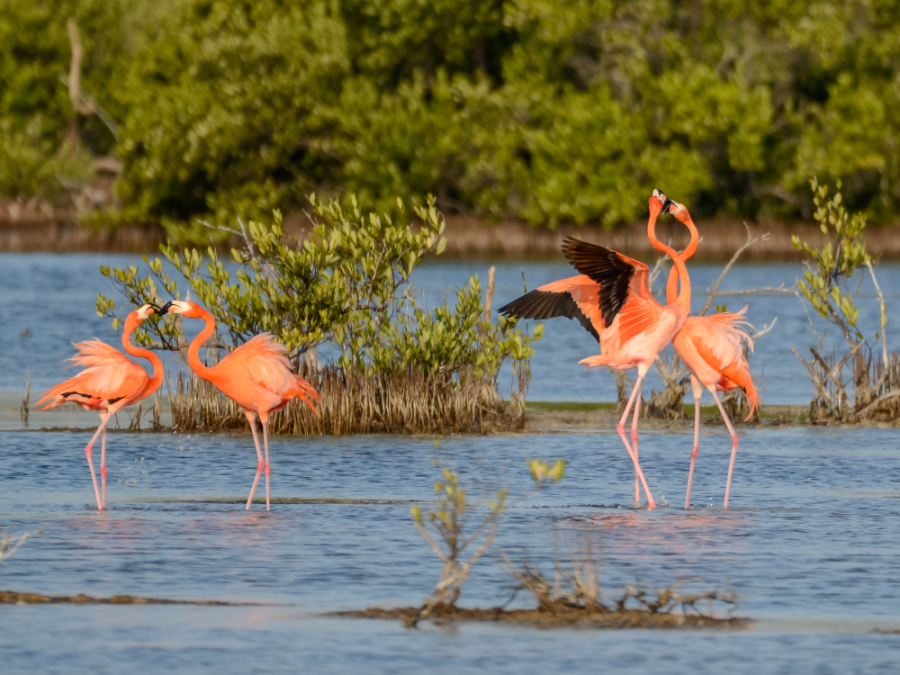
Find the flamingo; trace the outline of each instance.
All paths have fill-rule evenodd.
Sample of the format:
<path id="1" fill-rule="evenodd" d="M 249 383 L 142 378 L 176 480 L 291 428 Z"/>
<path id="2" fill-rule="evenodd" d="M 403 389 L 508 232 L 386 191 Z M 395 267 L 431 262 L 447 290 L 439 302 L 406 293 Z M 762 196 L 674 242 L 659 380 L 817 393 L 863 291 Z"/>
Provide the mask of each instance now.
<path id="1" fill-rule="evenodd" d="M 79 354 L 67 360 L 86 368 L 77 375 L 48 390 L 35 405 L 50 402 L 41 410 L 46 410 L 72 401 L 86 410 L 96 410 L 100 415 L 101 423 L 85 448 L 99 510 L 106 509 L 106 493 L 107 471 L 105 459 L 106 451 L 106 428 L 109 421 L 120 409 L 138 402 L 157 391 L 163 380 L 163 367 L 158 357 L 150 350 L 133 347 L 130 338 L 134 330 L 153 313 L 162 314 L 162 310 L 154 304 L 146 304 L 126 316 L 122 338 L 123 349 L 129 354 L 150 361 L 153 371 L 152 377 L 143 369 L 114 348 L 96 339 L 80 343 L 73 343 Z M 102 433 L 101 465 L 102 499 L 98 486 L 92 458 L 92 446 Z"/>
<path id="2" fill-rule="evenodd" d="M 306 402 L 318 417 L 318 412 L 310 399 L 321 400 L 320 396 L 308 382 L 292 372 L 290 362 L 284 355 L 288 348 L 274 340 L 272 335 L 264 333 L 254 337 L 223 358 L 218 365 L 209 368 L 199 360 L 199 348 L 215 332 L 215 319 L 210 313 L 192 301 L 176 301 L 163 305 L 161 313 L 172 312 L 188 318 L 201 318 L 207 325 L 189 346 L 188 361 L 191 368 L 198 376 L 210 382 L 242 408 L 250 426 L 258 458 L 257 472 L 245 508 L 249 510 L 263 468 L 266 478 L 266 509 L 270 510 L 270 470 L 267 428 L 269 414 L 283 408 L 290 400 L 297 398 Z M 261 421 L 265 453 L 265 462 L 261 453 L 256 427 L 256 416 Z"/>
<path id="3" fill-rule="evenodd" d="M 732 476 L 739 439 L 716 392 L 740 388 L 744 390 L 750 404 L 749 420 L 760 403 L 742 347 L 745 340 L 752 350 L 753 342 L 744 328 L 750 325 L 743 317 L 748 307 L 744 307 L 739 313 L 719 313 L 709 316 L 689 316 L 673 340 L 674 349 L 691 373 L 690 380 L 695 403 L 694 439 L 684 508 L 688 510 L 693 475 L 699 447 L 700 403 L 704 387 L 709 390 L 731 435 L 732 449 L 723 507 L 728 507 Z M 700 237 L 685 205 L 669 200 L 664 209 L 689 228 L 691 235 L 690 245 L 681 253 L 681 262 L 685 262 L 695 253 Z M 667 283 L 667 302 L 673 302 L 677 295 L 678 269 L 673 266 Z"/>
<path id="4" fill-rule="evenodd" d="M 655 235 L 655 222 L 669 202 L 664 194 L 655 189 L 649 201 L 648 239 L 653 247 L 671 256 L 682 280 L 681 291 L 673 302 L 664 306 L 655 300 L 649 291 L 647 266 L 618 252 L 569 237 L 562 244 L 563 253 L 581 274 L 542 286 L 501 308 L 500 313 L 521 318 L 543 319 L 561 316 L 576 318 L 600 342 L 601 354 L 578 362 L 588 368 L 608 367 L 615 370 L 638 369 L 638 376 L 623 415 L 617 426 L 617 431 L 634 463 L 636 475 L 643 487 L 651 510 L 656 506 L 639 463 L 637 426 L 640 406 L 635 407 L 631 432 L 632 448 L 625 433 L 625 425 L 632 406 L 640 394 L 644 377 L 660 351 L 666 347 L 684 323 L 690 311 L 690 281 L 683 263 L 675 251 L 658 240 Z M 635 502 L 640 503 L 639 486 L 636 479 Z"/>

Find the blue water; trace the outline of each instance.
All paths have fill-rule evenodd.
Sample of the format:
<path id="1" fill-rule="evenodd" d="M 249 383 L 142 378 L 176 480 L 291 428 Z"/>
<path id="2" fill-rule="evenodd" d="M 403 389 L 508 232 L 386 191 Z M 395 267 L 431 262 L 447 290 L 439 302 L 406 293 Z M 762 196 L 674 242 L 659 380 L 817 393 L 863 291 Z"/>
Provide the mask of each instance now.
<path id="1" fill-rule="evenodd" d="M 0 567 L 0 588 L 67 596 L 79 593 L 263 602 L 264 606 L 0 606 L 0 673 L 118 673 L 123 672 L 214 673 L 580 672 L 801 673 L 895 673 L 900 665 L 900 636 L 875 635 L 871 630 L 900 628 L 900 450 L 895 429 L 762 428 L 742 432 L 730 510 L 721 509 L 730 446 L 721 426 L 704 428 L 690 513 L 681 510 L 691 442 L 688 432 L 644 432 L 641 442 L 642 465 L 661 508 L 654 512 L 630 509 L 632 466 L 618 438 L 607 431 L 442 438 L 439 452 L 466 467 L 478 460 L 517 495 L 530 486 L 523 460 L 537 456 L 570 460 L 564 482 L 513 508 L 504 516 L 497 544 L 515 555 L 522 548 L 550 574 L 555 535 L 587 530 L 603 535 L 603 584 L 609 594 L 636 580 L 649 586 L 730 587 L 743 599 L 737 614 L 755 619 L 750 630 L 723 632 L 543 630 L 491 625 L 403 629 L 398 623 L 322 617 L 322 612 L 420 603 L 438 578 L 439 562 L 411 525 L 408 501 L 423 503 L 432 497 L 434 438 L 386 436 L 272 440 L 273 496 L 313 498 L 312 503 L 274 504 L 271 512 L 241 509 L 257 463 L 249 435 L 109 434 L 109 511 L 97 514 L 82 449 L 88 434 L 0 432 L 0 525 L 14 524 L 17 531 L 45 530 Z M 0 390 L 21 390 L 28 372 L 37 391 L 57 382 L 72 339 L 116 339 L 106 320 L 92 312 L 97 291 L 112 292 L 97 270 L 100 264 L 133 265 L 134 256 L 0 255 Z M 759 326 L 779 317 L 775 329 L 760 341 L 751 363 L 766 402 L 803 404 L 812 394 L 801 365 L 789 350 L 815 342 L 824 324 L 810 321 L 794 296 L 751 296 L 748 318 Z M 549 321 L 533 362 L 532 400 L 612 400 L 615 386 L 611 374 L 582 372 L 576 361 L 596 351 L 596 344 L 577 322 Z M 431 303 L 477 272 L 485 280 L 488 263 L 429 262 L 415 274 L 415 289 Z M 521 267 L 531 288 L 572 273 L 565 264 L 498 263 L 495 308 L 521 294 Z M 510 580 L 487 557 L 476 566 L 460 602 L 471 607 L 501 604 L 510 597 Z M 733 270 L 724 287 L 791 284 L 801 269 L 787 265 L 746 265 Z M 718 265 L 691 265 L 696 309 L 720 269 Z M 868 280 L 861 286 L 860 323 L 865 333 L 877 326 L 877 310 Z M 880 280 L 893 306 L 900 286 L 900 265 L 881 265 Z M 371 500 L 360 505 L 314 501 L 332 497 Z M 727 298 L 729 310 L 744 304 Z"/>
<path id="2" fill-rule="evenodd" d="M 33 390 L 43 391 L 60 380 L 64 360 L 73 354 L 71 342 L 97 337 L 117 344 L 109 319 L 98 317 L 94 311 L 97 292 L 117 297 L 109 281 L 99 274 L 100 264 L 116 266 L 143 265 L 139 255 L 103 255 L 0 254 L 0 287 L 5 291 L 0 303 L 0 334 L 5 348 L 0 352 L 0 391 L 23 391 L 26 374 L 31 373 Z M 815 345 L 825 335 L 824 353 L 842 337 L 817 316 L 809 317 L 803 303 L 791 294 L 770 294 L 717 299 L 732 311 L 748 305 L 747 317 L 758 329 L 778 318 L 773 331 L 758 341 L 751 359 L 751 368 L 764 403 L 804 405 L 814 392 L 802 364 L 791 351 L 792 347 L 808 358 L 808 345 Z M 560 318 L 545 322 L 545 337 L 536 345 L 529 399 L 552 401 L 612 401 L 616 398 L 615 377 L 606 371 L 585 371 L 577 361 L 598 352 L 597 342 L 576 322 Z M 495 310 L 523 293 L 522 273 L 524 269 L 528 289 L 574 274 L 567 263 L 468 262 L 429 260 L 413 274 L 413 291 L 429 306 L 441 301 L 476 273 L 486 287 L 488 266 L 496 264 Z M 781 263 L 735 266 L 720 287 L 725 291 L 762 287 L 792 286 L 803 270 L 801 265 Z M 864 334 L 871 338 L 878 329 L 879 311 L 872 282 L 866 277 L 859 290 L 859 325 Z M 722 266 L 717 264 L 694 264 L 690 266 L 695 311 L 700 309 Z M 877 270 L 890 312 L 900 298 L 900 264 L 884 262 Z M 887 333 L 890 349 L 900 349 L 900 330 L 889 324 Z M 658 378 L 652 370 L 644 391 L 661 388 Z M 507 393 L 512 374 L 505 369 L 500 390 Z M 663 274 L 656 286 L 659 291 L 665 278 Z M 200 329 L 189 324 L 188 331 Z M 19 335 L 28 327 L 28 336 Z"/>
<path id="3" fill-rule="evenodd" d="M 653 512 L 629 509 L 632 467 L 618 437 L 607 432 L 444 438 L 438 451 L 465 469 L 476 458 L 517 495 L 530 487 L 524 460 L 536 455 L 569 459 L 565 480 L 513 508 L 504 516 L 497 543 L 515 556 L 523 548 L 550 573 L 554 551 L 554 532 L 594 531 L 603 537 L 603 584 L 610 596 L 625 583 L 731 588 L 742 597 L 738 614 L 756 619 L 748 631 L 700 632 L 545 630 L 489 625 L 407 630 L 397 623 L 321 617 L 320 612 L 420 603 L 438 577 L 438 560 L 413 529 L 407 504 L 377 503 L 389 500 L 429 501 L 437 471 L 431 466 L 435 439 L 384 436 L 304 439 L 278 438 L 272 440 L 273 497 L 373 499 L 372 504 L 274 503 L 272 512 L 240 508 L 256 466 L 249 435 L 111 434 L 109 510 L 101 514 L 90 508 L 93 492 L 81 449 L 88 434 L 0 432 L 0 522 L 15 524 L 17 531 L 45 530 L 0 567 L 0 588 L 52 594 L 130 595 L 265 602 L 264 607 L 0 606 L 0 648 L 4 672 L 165 672 L 272 673 L 304 671 L 329 673 L 458 672 L 679 672 L 796 673 L 895 672 L 900 663 L 900 636 L 873 635 L 871 630 L 899 627 L 900 575 L 900 456 L 895 429 L 758 429 L 742 434 L 730 511 L 720 509 L 729 453 L 729 441 L 719 427 L 702 435 L 691 512 L 681 511 L 691 440 L 688 432 L 642 434 L 641 463 L 661 508 Z M 510 581 L 488 558 L 477 564 L 461 599 L 468 606 L 492 606 L 508 600 Z"/>

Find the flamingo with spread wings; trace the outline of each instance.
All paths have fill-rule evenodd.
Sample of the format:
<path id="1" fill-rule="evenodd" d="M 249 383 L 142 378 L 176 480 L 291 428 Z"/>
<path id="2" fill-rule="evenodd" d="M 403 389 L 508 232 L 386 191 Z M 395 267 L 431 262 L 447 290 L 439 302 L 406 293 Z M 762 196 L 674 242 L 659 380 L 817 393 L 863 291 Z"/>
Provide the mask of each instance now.
<path id="1" fill-rule="evenodd" d="M 191 369 L 200 377 L 210 382 L 242 408 L 249 422 L 258 458 L 257 472 L 246 505 L 249 510 L 261 474 L 264 469 L 266 478 L 266 509 L 270 510 L 270 470 L 268 442 L 268 418 L 270 414 L 282 408 L 295 398 L 305 401 L 317 416 L 319 413 L 310 399 L 321 400 L 320 396 L 311 385 L 292 371 L 290 362 L 285 356 L 287 348 L 274 340 L 269 333 L 257 335 L 227 355 L 215 366 L 211 368 L 202 363 L 199 357 L 199 347 L 209 339 L 215 330 L 215 318 L 207 311 L 192 301 L 171 301 L 162 308 L 161 313 L 174 312 L 188 318 L 200 318 L 206 322 L 205 328 L 189 345 L 188 359 Z M 265 462 L 261 453 L 256 427 L 257 415 L 262 425 L 265 454 Z"/>
<path id="2" fill-rule="evenodd" d="M 673 302 L 664 306 L 654 299 L 649 290 L 647 265 L 615 251 L 568 237 L 562 247 L 563 253 L 582 275 L 546 284 L 499 309 L 504 314 L 521 318 L 543 319 L 561 316 L 576 318 L 600 342 L 601 354 L 580 361 L 586 367 L 608 367 L 615 370 L 638 369 L 638 377 L 617 430 L 634 463 L 636 474 L 645 491 L 650 509 L 656 506 L 639 463 L 638 452 L 638 428 L 639 405 L 635 407 L 631 431 L 632 448 L 625 433 L 625 424 L 635 400 L 639 400 L 644 378 L 659 352 L 666 347 L 683 325 L 690 311 L 690 281 L 683 263 L 675 251 L 658 240 L 655 235 L 656 219 L 671 204 L 661 192 L 654 190 L 649 202 L 648 237 L 652 246 L 672 257 L 682 281 L 681 291 Z M 639 487 L 635 486 L 636 503 L 640 501 Z"/>
<path id="3" fill-rule="evenodd" d="M 140 323 L 154 313 L 163 313 L 156 305 L 146 304 L 126 317 L 122 338 L 123 349 L 130 355 L 149 360 L 153 369 L 152 377 L 142 368 L 127 358 L 113 347 L 97 340 L 74 344 L 79 353 L 68 360 L 86 368 L 82 372 L 47 391 L 35 405 L 50 401 L 42 410 L 59 406 L 67 402 L 74 402 L 86 410 L 97 410 L 102 422 L 84 449 L 90 469 L 99 511 L 105 509 L 107 472 L 105 459 L 106 451 L 106 430 L 109 420 L 120 409 L 138 402 L 157 391 L 163 380 L 163 367 L 158 357 L 149 350 L 136 348 L 131 344 L 130 337 Z M 102 497 L 98 487 L 92 456 L 92 446 L 102 433 L 101 463 Z"/>
<path id="4" fill-rule="evenodd" d="M 680 358 L 691 372 L 691 385 L 695 403 L 694 439 L 684 509 L 688 508 L 695 464 L 699 448 L 700 403 L 704 387 L 709 390 L 721 413 L 732 439 L 732 449 L 723 507 L 728 507 L 731 481 L 739 439 L 717 393 L 740 388 L 744 390 L 750 405 L 748 420 L 759 407 L 760 403 L 744 353 L 743 343 L 747 342 L 752 350 L 753 343 L 745 328 L 750 326 L 743 317 L 747 307 L 736 313 L 718 313 L 708 316 L 689 316 L 673 340 L 673 345 Z M 699 235 L 687 209 L 684 205 L 669 201 L 668 211 L 689 228 L 691 235 L 690 245 L 681 253 L 682 262 L 687 261 L 696 250 L 699 242 Z M 673 266 L 667 283 L 667 301 L 671 303 L 677 296 L 679 270 Z"/>

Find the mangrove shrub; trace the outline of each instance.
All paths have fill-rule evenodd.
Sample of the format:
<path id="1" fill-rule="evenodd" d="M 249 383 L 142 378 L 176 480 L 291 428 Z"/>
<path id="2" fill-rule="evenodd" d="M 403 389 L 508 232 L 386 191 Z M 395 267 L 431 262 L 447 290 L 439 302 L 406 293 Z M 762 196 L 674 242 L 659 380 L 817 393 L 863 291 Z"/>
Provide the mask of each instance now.
<path id="1" fill-rule="evenodd" d="M 439 207 L 495 217 L 513 215 L 537 224 L 596 221 L 610 227 L 639 218 L 646 194 L 659 185 L 692 206 L 694 215 L 808 217 L 815 209 L 804 187 L 808 176 L 844 180 L 842 194 L 850 207 L 885 220 L 900 203 L 900 120 L 889 112 L 900 105 L 900 6 L 880 0 L 789 0 L 749 3 L 732 0 L 614 0 L 556 3 L 545 0 L 311 0 L 307 2 L 222 0 L 45 0 L 39 3 L 0 0 L 0 116 L 19 134 L 35 125 L 53 153 L 69 134 L 96 153 L 116 152 L 125 166 L 118 187 L 130 220 L 185 224 L 213 214 L 220 222 L 236 213 L 259 220 L 277 205 L 294 212 L 311 190 L 325 196 L 354 191 L 366 208 L 388 209 L 397 194 L 407 200 L 436 193 Z M 83 87 L 119 124 L 118 142 L 97 118 L 75 115 L 59 77 L 68 73 L 70 55 L 65 26 L 70 15 L 78 19 L 84 44 Z"/>
<path id="2" fill-rule="evenodd" d="M 363 429 L 404 428 L 403 418 L 419 419 L 423 428 L 439 428 L 465 428 L 500 415 L 520 421 L 530 373 L 531 343 L 542 336 L 541 324 L 529 335 L 507 317 L 487 318 L 477 276 L 432 308 L 422 305 L 409 281 L 424 257 L 442 253 L 444 222 L 431 200 L 415 209 L 417 228 L 404 219 L 402 201 L 395 216 L 363 212 L 352 195 L 345 205 L 333 200 L 320 203 L 313 195 L 313 228 L 302 241 L 285 237 L 280 213 L 276 211 L 270 224 L 239 222 L 242 247 L 232 249 L 230 262 L 221 259 L 215 248 L 178 250 L 166 244 L 161 251 L 177 272 L 173 274 L 161 258 L 146 260 L 151 272 L 145 275 L 136 265 L 126 269 L 102 267 L 101 271 L 131 304 L 161 301 L 163 296 L 182 298 L 176 275 L 217 319 L 220 332 L 216 338 L 223 349 L 233 349 L 260 332 L 269 332 L 286 346 L 297 369 L 327 384 L 322 414 L 339 416 L 342 429 L 354 428 L 345 402 L 329 400 L 328 394 L 344 397 L 341 387 L 356 386 L 369 403 L 357 412 L 367 420 Z M 138 343 L 186 353 L 180 319 L 169 317 L 161 321 L 145 323 L 135 335 Z M 512 362 L 514 382 L 508 405 L 500 395 L 497 382 L 504 362 Z M 400 398 L 421 395 L 430 402 L 409 413 L 408 401 L 368 400 L 390 389 Z M 98 295 L 97 312 L 112 317 L 115 328 L 119 326 L 115 300 Z M 328 345 L 338 354 L 333 363 L 321 369 L 316 355 L 321 345 Z M 446 408 L 452 421 L 440 423 Z"/>

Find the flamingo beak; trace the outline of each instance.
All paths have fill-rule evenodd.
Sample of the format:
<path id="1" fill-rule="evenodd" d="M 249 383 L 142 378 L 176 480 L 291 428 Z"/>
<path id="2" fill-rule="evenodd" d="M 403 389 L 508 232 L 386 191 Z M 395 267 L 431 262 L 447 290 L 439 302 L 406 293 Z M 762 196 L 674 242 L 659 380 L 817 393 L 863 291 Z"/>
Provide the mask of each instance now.
<path id="1" fill-rule="evenodd" d="M 660 190 L 654 189 L 652 195 L 662 202 L 661 214 L 669 213 L 675 210 L 679 206 L 678 203 L 670 199 Z"/>
<path id="2" fill-rule="evenodd" d="M 161 317 L 162 316 L 166 315 L 172 305 L 172 301 L 169 301 L 159 309 L 158 313 Z"/>

